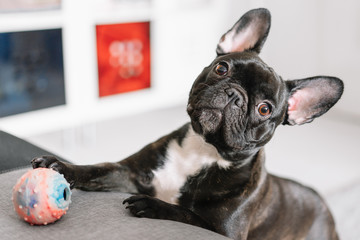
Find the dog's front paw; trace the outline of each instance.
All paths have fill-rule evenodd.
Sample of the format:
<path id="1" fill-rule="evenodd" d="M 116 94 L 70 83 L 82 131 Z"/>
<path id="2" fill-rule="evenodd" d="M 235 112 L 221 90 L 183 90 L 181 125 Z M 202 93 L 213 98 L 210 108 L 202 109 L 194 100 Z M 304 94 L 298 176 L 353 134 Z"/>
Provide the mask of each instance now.
<path id="1" fill-rule="evenodd" d="M 43 157 L 38 157 L 34 158 L 31 162 L 32 166 L 34 169 L 39 168 L 49 168 L 54 170 L 60 173 L 63 173 L 65 167 L 66 166 L 62 163 L 56 158 L 52 156 L 41 156 Z"/>
<path id="2" fill-rule="evenodd" d="M 162 219 L 166 218 L 163 215 L 163 210 L 167 207 L 167 203 L 164 202 L 156 198 L 151 197 L 146 195 L 137 195 L 128 198 L 123 201 L 123 204 L 128 204 L 125 209 L 129 209 L 131 213 L 135 216 L 140 217 L 151 218 Z"/>
<path id="3" fill-rule="evenodd" d="M 185 223 L 205 228 L 210 230 L 215 231 L 214 227 L 205 221 L 198 215 L 197 215 L 190 210 L 186 208 L 176 205 L 170 204 L 156 198 L 144 195 L 135 195 L 124 200 L 122 204 L 127 204 L 126 208 L 130 210 L 130 211 L 134 216 L 147 218 L 169 220 L 176 221 Z"/>
<path id="4" fill-rule="evenodd" d="M 55 157 L 51 156 L 41 156 L 43 157 L 38 157 L 34 158 L 31 162 L 32 166 L 34 169 L 39 168 L 48 168 L 58 172 L 64 175 L 65 179 L 70 183 L 70 187 L 73 188 L 74 184 L 74 178 L 68 166 L 64 163 L 60 161 Z"/>

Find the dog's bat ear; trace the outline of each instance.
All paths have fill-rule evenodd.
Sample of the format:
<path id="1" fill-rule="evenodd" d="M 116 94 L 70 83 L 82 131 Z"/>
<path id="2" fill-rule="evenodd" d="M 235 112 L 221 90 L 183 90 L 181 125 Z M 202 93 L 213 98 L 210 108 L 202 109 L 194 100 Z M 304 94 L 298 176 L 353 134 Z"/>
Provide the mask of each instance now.
<path id="1" fill-rule="evenodd" d="M 287 115 L 283 124 L 294 125 L 299 125 L 313 121 L 315 118 L 320 116 L 328 111 L 340 98 L 343 92 L 344 87 L 343 83 L 340 79 L 333 77 L 319 76 L 300 80 L 286 81 L 286 84 L 289 91 Z"/>
<path id="2" fill-rule="evenodd" d="M 242 16 L 238 22 L 227 32 L 222 36 L 218 44 L 216 51 L 218 55 L 226 54 L 233 52 L 242 52 L 246 50 L 252 50 L 258 53 L 260 53 L 262 47 L 266 39 L 270 29 L 271 21 L 271 16 L 269 10 L 262 8 L 251 10 Z"/>

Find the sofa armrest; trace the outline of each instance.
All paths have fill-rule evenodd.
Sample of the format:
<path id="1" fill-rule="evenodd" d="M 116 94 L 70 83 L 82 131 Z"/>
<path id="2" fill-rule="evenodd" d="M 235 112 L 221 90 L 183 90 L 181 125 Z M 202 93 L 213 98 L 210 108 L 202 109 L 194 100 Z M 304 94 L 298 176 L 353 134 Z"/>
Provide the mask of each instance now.
<path id="1" fill-rule="evenodd" d="M 30 166 L 30 161 L 35 157 L 45 155 L 54 155 L 49 152 L 34 145 L 24 140 L 2 131 L 0 131 L 0 173 L 9 171 Z M 69 162 L 63 158 L 56 156 L 63 161 Z"/>

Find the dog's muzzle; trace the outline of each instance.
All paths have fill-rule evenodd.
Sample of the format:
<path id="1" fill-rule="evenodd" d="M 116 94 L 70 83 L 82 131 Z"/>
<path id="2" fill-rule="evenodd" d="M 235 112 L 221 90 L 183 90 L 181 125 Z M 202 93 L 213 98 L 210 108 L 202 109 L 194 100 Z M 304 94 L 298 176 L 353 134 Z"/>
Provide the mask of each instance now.
<path id="1" fill-rule="evenodd" d="M 204 135 L 213 133 L 217 131 L 223 124 L 227 124 L 230 122 L 234 122 L 238 121 L 241 117 L 241 115 L 245 114 L 247 109 L 247 96 L 242 89 L 239 89 L 239 87 L 234 87 L 230 86 L 220 91 L 209 100 L 205 93 L 204 97 L 198 96 L 199 101 L 197 101 L 194 103 L 189 102 L 187 109 L 188 114 L 191 118 L 194 129 L 197 132 Z"/>

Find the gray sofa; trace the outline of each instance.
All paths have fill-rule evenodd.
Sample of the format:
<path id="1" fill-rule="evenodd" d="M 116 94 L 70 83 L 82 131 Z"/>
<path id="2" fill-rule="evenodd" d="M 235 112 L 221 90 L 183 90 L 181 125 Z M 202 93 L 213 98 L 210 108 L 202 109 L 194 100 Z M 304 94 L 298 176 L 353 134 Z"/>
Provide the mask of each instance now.
<path id="1" fill-rule="evenodd" d="M 124 193 L 106 192 L 86 192 L 78 190 L 72 190 L 72 202 L 66 215 L 56 222 L 45 226 L 32 226 L 19 218 L 13 209 L 11 198 L 12 188 L 15 184 L 18 178 L 30 168 L 30 161 L 33 157 L 38 156 L 45 155 L 50 153 L 27 142 L 6 133 L 0 131 L 0 187 L 1 191 L 0 198 L 0 239 L 4 240 L 11 239 L 104 239 L 197 239 L 229 239 L 216 233 L 197 227 L 172 221 L 137 218 L 130 215 L 121 202 L 130 195 Z"/>

